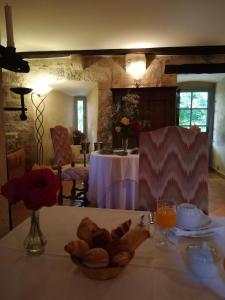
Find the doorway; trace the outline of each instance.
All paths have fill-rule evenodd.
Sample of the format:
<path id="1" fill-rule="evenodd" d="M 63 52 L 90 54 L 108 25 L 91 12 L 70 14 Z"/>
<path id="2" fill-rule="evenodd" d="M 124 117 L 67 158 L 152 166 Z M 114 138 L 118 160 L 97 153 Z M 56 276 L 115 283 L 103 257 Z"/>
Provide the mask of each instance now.
<path id="1" fill-rule="evenodd" d="M 201 130 L 201 132 L 208 132 L 209 156 L 209 166 L 212 167 L 212 149 L 213 135 L 214 121 L 215 99 L 215 94 L 216 82 L 188 81 L 183 82 L 178 82 L 179 92 L 179 96 L 177 100 L 177 124 L 182 127 L 189 128 L 194 125 L 197 125 Z M 210 75 L 210 80 L 213 80 L 213 75 L 214 74 Z M 190 80 L 192 75 L 186 75 Z M 185 75 L 184 74 L 181 79 L 185 79 Z M 197 76 L 195 74 L 195 79 Z"/>

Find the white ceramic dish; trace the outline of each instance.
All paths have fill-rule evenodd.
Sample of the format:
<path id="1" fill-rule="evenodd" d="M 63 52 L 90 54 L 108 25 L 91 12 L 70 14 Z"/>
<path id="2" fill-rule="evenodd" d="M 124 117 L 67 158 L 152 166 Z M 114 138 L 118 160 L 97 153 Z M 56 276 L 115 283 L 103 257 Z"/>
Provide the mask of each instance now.
<path id="1" fill-rule="evenodd" d="M 208 229 L 211 223 L 211 219 L 209 218 L 208 218 L 204 220 L 203 224 L 202 224 L 198 226 L 192 227 L 188 226 L 176 225 L 177 228 L 187 231 L 199 231 L 203 230 Z"/>
<path id="2" fill-rule="evenodd" d="M 196 238 L 200 239 L 198 238 L 204 238 L 202 239 L 208 238 L 214 234 L 214 233 L 213 231 L 209 232 L 203 232 L 199 231 L 197 232 L 193 232 L 193 235 L 191 232 L 190 230 L 190 234 L 191 233 L 188 237 L 189 238 Z"/>

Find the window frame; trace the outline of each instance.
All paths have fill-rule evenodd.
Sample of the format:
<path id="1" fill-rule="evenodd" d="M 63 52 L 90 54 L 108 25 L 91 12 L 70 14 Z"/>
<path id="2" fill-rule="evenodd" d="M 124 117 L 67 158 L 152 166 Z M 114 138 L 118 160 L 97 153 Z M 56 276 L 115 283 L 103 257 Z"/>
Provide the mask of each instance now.
<path id="1" fill-rule="evenodd" d="M 178 107 L 179 103 L 178 102 L 180 97 L 179 96 L 180 92 L 187 91 L 191 91 L 196 92 L 194 91 L 200 92 L 204 91 L 208 92 L 208 106 L 207 127 L 208 138 L 209 152 L 209 165 L 210 167 L 212 163 L 211 160 L 212 155 L 211 154 L 212 150 L 213 132 L 214 117 L 215 103 L 215 97 L 216 83 L 212 82 L 204 82 L 196 81 L 194 82 L 191 81 L 187 82 L 182 82 L 178 83 L 178 93 L 176 109 L 177 114 L 176 118 L 178 127 L 179 125 L 179 111 Z"/>
<path id="2" fill-rule="evenodd" d="M 209 116 L 210 110 L 209 112 L 210 98 L 210 94 L 209 90 L 204 89 L 200 88 L 184 88 L 180 89 L 179 94 L 179 96 L 182 92 L 191 93 L 191 104 L 190 108 L 183 108 L 185 107 L 180 108 L 179 105 L 180 95 L 177 102 L 177 112 L 178 116 L 177 118 L 178 122 L 178 126 L 187 128 L 188 126 L 190 127 L 195 124 L 192 124 L 192 115 L 193 111 L 198 110 L 203 110 L 207 111 L 206 125 L 196 124 L 200 127 L 204 127 L 206 128 L 206 132 L 208 132 L 209 120 Z M 196 92 L 206 92 L 208 93 L 208 97 L 207 102 L 208 100 L 207 107 L 199 107 L 193 108 L 193 93 L 195 93 Z M 190 111 L 190 119 L 189 124 L 182 125 L 184 124 L 179 124 L 179 111 L 182 111 Z"/>
<path id="3" fill-rule="evenodd" d="M 86 96 L 75 96 L 74 99 L 74 105 L 75 119 L 74 117 L 75 121 L 75 128 L 78 129 L 78 101 L 83 101 L 84 105 L 83 120 L 83 126 L 84 132 L 82 133 L 86 134 L 87 132 L 87 100 Z"/>

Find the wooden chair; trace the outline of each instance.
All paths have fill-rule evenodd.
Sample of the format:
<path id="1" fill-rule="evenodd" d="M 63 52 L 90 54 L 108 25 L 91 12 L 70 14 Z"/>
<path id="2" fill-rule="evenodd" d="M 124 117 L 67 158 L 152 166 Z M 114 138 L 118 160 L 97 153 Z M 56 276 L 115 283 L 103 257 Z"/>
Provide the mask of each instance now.
<path id="1" fill-rule="evenodd" d="M 83 154 L 84 159 L 83 160 L 83 161 L 85 168 L 89 160 L 88 156 L 90 151 L 90 142 L 82 142 L 81 145 L 81 149 L 80 153 Z"/>
<path id="2" fill-rule="evenodd" d="M 138 209 L 156 211 L 157 200 L 162 199 L 173 199 L 178 204 L 183 202 L 187 202 L 195 204 L 206 213 L 208 213 L 208 137 L 207 133 L 200 133 L 188 129 L 175 126 L 170 126 L 151 131 L 140 133 L 140 151 L 139 174 L 139 198 Z"/>
<path id="3" fill-rule="evenodd" d="M 75 202 L 78 206 L 87 206 L 88 204 L 87 194 L 88 188 L 88 168 L 83 166 L 75 166 L 74 159 L 69 139 L 69 134 L 68 129 L 62 126 L 58 125 L 53 128 L 50 128 L 50 130 L 53 146 L 55 162 L 57 166 L 58 172 L 61 180 L 61 184 L 58 201 L 61 206 L 63 203 L 63 198 L 68 199 Z M 63 193 L 63 181 L 72 181 L 72 187 L 70 196 L 65 196 Z M 78 180 L 83 183 L 83 188 L 78 188 L 76 184 Z"/>

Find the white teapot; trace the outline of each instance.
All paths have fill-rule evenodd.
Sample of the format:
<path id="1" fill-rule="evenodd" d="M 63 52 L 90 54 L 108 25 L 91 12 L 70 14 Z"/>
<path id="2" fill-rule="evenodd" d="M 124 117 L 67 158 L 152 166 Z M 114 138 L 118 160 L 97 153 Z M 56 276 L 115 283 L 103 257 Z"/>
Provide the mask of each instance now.
<path id="1" fill-rule="evenodd" d="M 200 278 L 210 278 L 216 276 L 216 275 L 218 271 L 217 262 L 218 264 L 219 257 L 215 249 L 208 246 L 207 242 L 204 242 L 200 245 L 189 245 L 186 249 L 187 260 L 188 266 L 191 272 L 196 276 Z"/>

